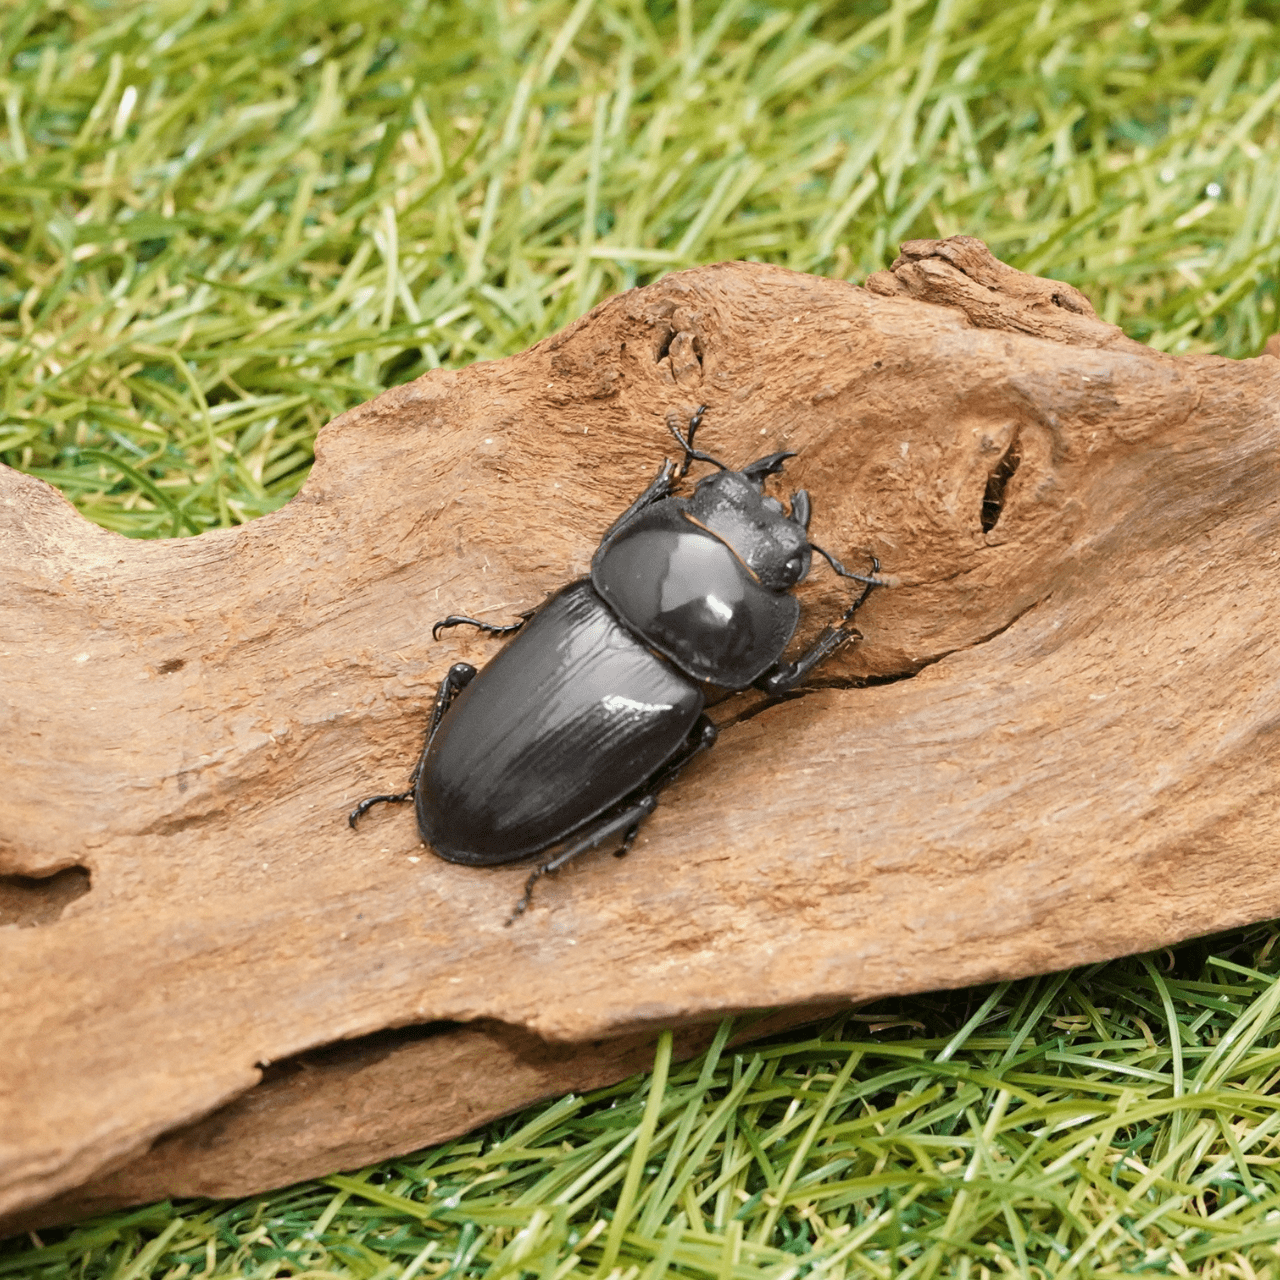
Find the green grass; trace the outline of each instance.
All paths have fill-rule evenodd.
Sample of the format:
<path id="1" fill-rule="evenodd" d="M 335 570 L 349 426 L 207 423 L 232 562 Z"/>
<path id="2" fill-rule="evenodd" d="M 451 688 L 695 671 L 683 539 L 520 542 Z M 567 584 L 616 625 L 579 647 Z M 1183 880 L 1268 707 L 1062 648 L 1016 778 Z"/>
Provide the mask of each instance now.
<path id="1" fill-rule="evenodd" d="M 155 2 L 9 1 L 0 13 L 0 367 L 4 372 L 0 457 L 58 485 L 90 519 L 135 537 L 182 535 L 250 519 L 290 499 L 307 475 L 315 431 L 335 414 L 425 370 L 518 352 L 613 292 L 702 261 L 748 257 L 856 280 L 891 261 L 900 240 L 965 232 L 983 237 L 1009 263 L 1078 284 L 1108 317 L 1159 349 L 1252 356 L 1275 329 L 1280 226 L 1280 8 L 1273 1 L 975 0 L 676 0 L 674 7 L 629 0 Z M 585 1098 L 568 1098 L 439 1149 L 371 1171 L 235 1204 L 163 1205 L 0 1247 L 0 1275 L 101 1278 L 294 1276 L 448 1280 L 513 1274 L 724 1277 L 1179 1274 L 1280 1276 L 1277 930 L 1265 926 L 1207 946 L 989 990 L 899 1001 L 754 1048 L 721 1052 Z"/>
<path id="2" fill-rule="evenodd" d="M 901 240 L 965 231 L 985 237 L 1007 262 L 1074 282 L 1135 336 L 1167 349 L 1254 355 L 1277 325 L 1274 277 L 1280 254 L 1280 10 L 1272 4 L 1085 1 L 835 0 L 805 6 L 743 0 L 665 8 L 630 0 L 369 3 L 365 0 L 158 3 L 12 2 L 0 12 L 5 120 L 0 126 L 0 457 L 59 485 L 91 519 L 137 537 L 191 533 L 252 518 L 285 502 L 305 479 L 316 429 L 335 414 L 431 367 L 509 355 L 559 328 L 602 297 L 686 264 L 751 257 L 857 280 L 887 264 Z"/>

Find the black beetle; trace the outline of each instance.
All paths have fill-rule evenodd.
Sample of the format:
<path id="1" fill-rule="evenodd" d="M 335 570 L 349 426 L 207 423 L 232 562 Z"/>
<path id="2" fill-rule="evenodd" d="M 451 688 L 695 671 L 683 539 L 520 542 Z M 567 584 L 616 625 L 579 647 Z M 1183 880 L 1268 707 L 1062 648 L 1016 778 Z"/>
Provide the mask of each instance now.
<path id="1" fill-rule="evenodd" d="M 479 674 L 469 663 L 454 664 L 439 687 L 423 751 L 405 792 L 364 799 L 348 816 L 351 827 L 375 803 L 415 800 L 420 835 L 437 855 L 455 864 L 490 865 L 517 861 L 569 840 L 566 848 L 534 871 L 508 924 L 527 908 L 536 879 L 613 836 L 622 835 L 618 857 L 627 851 L 660 793 L 694 756 L 714 745 L 716 728 L 704 713 L 704 684 L 738 692 L 753 686 L 775 696 L 792 690 L 837 649 L 860 634 L 849 623 L 879 578 L 852 573 L 808 538 L 811 499 L 803 489 L 793 494 L 789 512 L 762 487 L 794 453 L 772 453 L 736 471 L 692 446 L 705 406 L 690 419 L 687 438 L 669 424 L 686 457 L 678 471 L 671 461 L 603 536 L 589 576 L 563 588 L 527 618 L 502 628 L 453 614 L 433 626 L 433 639 L 445 628 L 467 623 L 495 636 L 520 632 Z M 806 576 L 815 550 L 841 575 L 866 585 L 841 618 L 793 663 L 780 660 L 799 619 L 799 602 L 790 590 Z M 671 495 L 695 459 L 716 466 L 687 499 Z"/>

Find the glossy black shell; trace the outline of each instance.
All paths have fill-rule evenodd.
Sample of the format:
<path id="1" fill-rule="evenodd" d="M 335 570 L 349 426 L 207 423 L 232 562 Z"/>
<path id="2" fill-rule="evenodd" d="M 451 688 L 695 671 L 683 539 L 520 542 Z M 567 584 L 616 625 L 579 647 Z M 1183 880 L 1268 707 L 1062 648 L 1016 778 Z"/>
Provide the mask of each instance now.
<path id="1" fill-rule="evenodd" d="M 637 635 L 694 679 L 734 690 L 746 689 L 776 662 L 795 632 L 800 604 L 789 592 L 767 588 L 727 543 L 695 520 L 684 501 L 671 498 L 644 509 L 603 543 L 592 564 L 592 582 L 599 593 Z"/>
<path id="2" fill-rule="evenodd" d="M 562 840 L 650 778 L 680 747 L 704 706 L 703 692 L 633 636 L 598 597 L 588 580 L 579 580 L 555 595 L 456 697 L 430 744 L 414 795 L 421 835 L 438 855 L 453 862 L 479 866 L 512 861 Z"/>

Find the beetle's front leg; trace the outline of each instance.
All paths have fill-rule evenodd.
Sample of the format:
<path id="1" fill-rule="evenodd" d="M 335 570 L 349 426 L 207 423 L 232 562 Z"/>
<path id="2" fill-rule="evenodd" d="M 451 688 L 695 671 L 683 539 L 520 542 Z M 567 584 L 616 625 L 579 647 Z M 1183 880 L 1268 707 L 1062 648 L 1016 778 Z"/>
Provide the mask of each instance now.
<path id="1" fill-rule="evenodd" d="M 851 624 L 856 613 L 879 582 L 869 582 L 837 624 L 825 628 L 811 647 L 794 662 L 777 665 L 754 683 L 755 687 L 773 696 L 784 695 L 803 683 L 815 668 L 849 642 L 863 638 L 860 631 Z M 877 573 L 880 565 L 877 559 L 874 563 Z"/>
<path id="2" fill-rule="evenodd" d="M 773 670 L 755 682 L 755 687 L 772 696 L 784 695 L 803 683 L 815 668 L 850 641 L 862 638 L 861 633 L 854 627 L 838 625 L 825 628 L 812 647 L 795 662 L 777 665 Z"/>
<path id="3" fill-rule="evenodd" d="M 678 469 L 668 458 L 651 483 L 608 529 L 600 540 L 602 546 L 641 511 L 647 507 L 671 496 L 677 482 L 685 476 L 693 460 L 706 460 L 725 470 L 725 465 L 712 457 L 693 448 L 692 442 L 707 407 L 701 404 L 691 417 L 686 436 L 682 436 L 673 418 L 668 418 L 668 427 L 685 452 L 683 466 Z"/>
<path id="4" fill-rule="evenodd" d="M 470 683 L 477 673 L 477 669 L 469 663 L 456 663 L 448 672 L 438 688 L 424 746 L 411 776 L 407 790 L 401 793 L 372 796 L 360 802 L 349 814 L 349 825 L 354 830 L 358 821 L 371 807 L 381 802 L 402 803 L 413 797 L 428 751 L 445 713 L 457 694 Z"/>

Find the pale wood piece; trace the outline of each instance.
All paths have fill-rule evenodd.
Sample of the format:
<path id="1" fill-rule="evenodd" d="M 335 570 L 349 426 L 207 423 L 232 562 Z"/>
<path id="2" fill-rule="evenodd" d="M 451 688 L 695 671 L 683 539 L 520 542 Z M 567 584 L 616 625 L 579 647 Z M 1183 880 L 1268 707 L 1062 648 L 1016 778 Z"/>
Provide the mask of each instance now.
<path id="1" fill-rule="evenodd" d="M 0 472 L 1 875 L 34 878 L 65 870 L 50 892 L 13 880 L 0 900 L 16 923 L 0 930 L 0 1213 L 13 1216 L 142 1158 L 157 1139 L 251 1095 L 265 1064 L 392 1027 L 489 1019 L 557 1043 L 630 1035 L 740 1009 L 851 1001 L 1014 976 L 1114 956 L 1280 913 L 1276 616 L 1280 363 L 1154 353 L 1098 319 L 1078 292 L 1012 271 L 972 239 L 914 243 L 865 289 L 751 263 L 700 268 L 616 298 L 520 356 L 425 377 L 340 417 L 321 433 L 311 480 L 287 508 L 240 528 L 166 542 L 132 542 L 92 526 L 39 480 Z M 665 417 L 708 404 L 701 445 L 733 462 L 794 448 L 780 492 L 804 486 L 814 495 L 813 537 L 848 563 L 874 552 L 901 585 L 875 594 L 858 619 L 866 641 L 821 671 L 821 689 L 743 719 L 741 702 L 720 707 L 721 742 L 666 794 L 626 861 L 591 855 L 542 885 L 526 918 L 503 928 L 528 868 L 463 869 L 420 848 L 411 811 L 382 809 L 351 833 L 344 813 L 362 795 L 404 785 L 436 682 L 454 660 L 485 661 L 496 643 L 455 631 L 432 644 L 430 623 L 453 610 L 504 622 L 585 570 L 602 531 L 672 452 Z M 336 1116 L 322 1106 L 270 1169 L 281 1182 L 310 1171 Z M 845 607 L 847 587 L 819 566 L 801 591 L 805 639 Z M 983 532 L 984 492 L 1010 447 L 1019 459 L 993 529 Z M 546 1073 L 501 1095 L 504 1111 L 555 1089 Z M 440 1137 L 424 1090 L 418 1129 Z"/>

